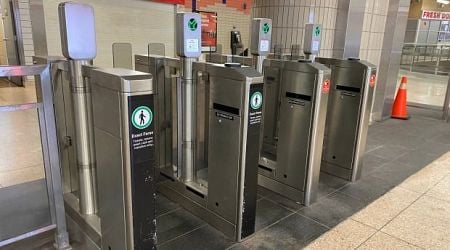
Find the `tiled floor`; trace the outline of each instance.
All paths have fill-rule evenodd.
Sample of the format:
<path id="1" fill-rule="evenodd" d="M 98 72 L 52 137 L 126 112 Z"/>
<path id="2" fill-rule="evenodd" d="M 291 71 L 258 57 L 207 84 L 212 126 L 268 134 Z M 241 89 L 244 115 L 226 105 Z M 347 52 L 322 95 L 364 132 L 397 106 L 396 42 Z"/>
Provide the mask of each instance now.
<path id="1" fill-rule="evenodd" d="M 407 86 L 408 90 L 408 101 L 412 103 L 424 104 L 426 105 L 442 107 L 444 102 L 447 87 L 449 79 L 448 76 L 444 76 L 421 73 L 414 72 L 410 72 L 406 70 L 400 70 L 399 74 L 398 85 L 400 82 L 400 76 L 408 76 L 408 82 Z"/>
<path id="2" fill-rule="evenodd" d="M 450 152 L 449 152 L 407 179 L 399 185 L 372 203 L 319 238 L 307 247 L 307 249 L 450 249 Z"/>
<path id="3" fill-rule="evenodd" d="M 4 112 L 0 112 L 0 188 L 28 182 L 40 179 L 44 177 L 42 154 L 39 129 L 38 124 L 37 110 L 25 110 L 27 111 Z M 4 79 L 0 79 L 0 106 L 24 103 L 32 103 L 36 101 L 35 88 L 33 83 L 26 83 L 24 87 L 16 87 Z"/>
<path id="4" fill-rule="evenodd" d="M 188 216 L 184 218 L 178 216 L 180 208 L 175 211 L 177 222 L 171 220 L 170 232 L 176 231 L 176 228 L 183 228 L 185 232 L 172 239 L 160 241 L 160 249 L 295 249 L 304 247 L 330 229 L 336 227 L 338 231 L 336 238 L 329 241 L 334 248 L 355 248 L 365 242 L 364 247 L 369 248 L 377 246 L 377 239 L 383 240 L 392 247 L 401 247 L 405 242 L 392 240 L 386 231 L 378 232 L 379 227 L 388 222 L 389 218 L 403 209 L 420 196 L 415 188 L 421 188 L 431 184 L 418 181 L 404 180 L 450 150 L 450 125 L 439 120 L 440 112 L 411 108 L 412 119 L 408 121 L 390 120 L 372 125 L 369 130 L 369 136 L 363 178 L 355 183 L 349 183 L 325 174 L 320 175 L 320 200 L 309 207 L 304 207 L 263 188 L 258 189 L 260 197 L 257 210 L 257 222 L 258 232 L 241 243 L 234 243 L 224 239 L 223 235 L 208 225 L 200 225 Z M 158 235 L 166 235 L 167 225 L 162 225 L 164 221 L 158 220 Z M 431 170 L 427 170 L 429 176 L 441 176 Z M 382 204 L 394 206 L 387 211 Z M 368 209 L 374 211 L 369 215 L 363 212 Z M 349 238 L 345 243 L 340 238 Z M 165 217 L 172 216 L 166 212 Z M 372 236 L 370 241 L 364 241 Z M 446 187 L 444 182 L 442 188 Z"/>

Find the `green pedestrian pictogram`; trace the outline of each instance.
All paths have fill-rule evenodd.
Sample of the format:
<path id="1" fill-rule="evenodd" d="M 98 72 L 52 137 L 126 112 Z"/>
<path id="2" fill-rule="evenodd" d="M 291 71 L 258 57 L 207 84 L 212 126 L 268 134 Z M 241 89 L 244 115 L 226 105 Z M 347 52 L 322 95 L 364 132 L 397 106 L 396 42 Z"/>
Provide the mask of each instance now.
<path id="1" fill-rule="evenodd" d="M 321 32 L 321 30 L 319 26 L 316 26 L 315 29 L 314 34 L 316 37 L 320 36 Z"/>
<path id="2" fill-rule="evenodd" d="M 261 108 L 263 101 L 263 97 L 261 92 L 256 92 L 254 93 L 253 93 L 250 99 L 250 104 L 252 108 L 253 109 L 255 110 Z"/>
<path id="3" fill-rule="evenodd" d="M 270 30 L 270 25 L 268 23 L 264 23 L 263 28 L 264 35 L 265 34 L 267 34 Z"/>
<path id="4" fill-rule="evenodd" d="M 140 106 L 135 109 L 132 114 L 131 118 L 133 126 L 138 129 L 144 129 L 150 126 L 153 120 L 153 114 L 150 108 L 149 108 L 145 106 Z"/>
<path id="5" fill-rule="evenodd" d="M 191 18 L 188 23 L 188 26 L 191 31 L 193 31 L 197 30 L 198 24 L 197 20 L 193 18 Z"/>

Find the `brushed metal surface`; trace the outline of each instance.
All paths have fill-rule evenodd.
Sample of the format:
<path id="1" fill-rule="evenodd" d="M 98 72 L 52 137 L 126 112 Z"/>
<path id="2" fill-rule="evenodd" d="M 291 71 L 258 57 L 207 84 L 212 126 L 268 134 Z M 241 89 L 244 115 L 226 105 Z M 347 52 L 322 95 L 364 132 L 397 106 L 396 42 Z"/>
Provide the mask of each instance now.
<path id="1" fill-rule="evenodd" d="M 268 133 L 274 131 L 273 127 L 280 126 L 274 134 L 272 142 L 276 142 L 276 161 L 266 158 L 267 151 L 262 150 L 260 164 L 268 169 L 259 168 L 259 180 L 266 180 L 258 183 L 283 195 L 287 196 L 285 190 L 297 190 L 291 193 L 290 198 L 294 197 L 303 194 L 302 203 L 308 205 L 315 201 L 317 196 L 324 133 L 328 98 L 328 94 L 322 91 L 322 85 L 325 79 L 331 79 L 331 71 L 321 64 L 305 62 L 267 60 L 265 66 L 265 72 L 276 69 L 281 70 L 280 83 L 280 93 L 268 94 L 276 100 L 271 102 L 275 108 L 264 110 L 273 112 L 278 109 L 279 115 L 271 114 L 265 114 L 272 118 L 270 124 L 264 124 L 264 131 Z M 280 101 L 279 107 L 275 106 Z"/>
<path id="2" fill-rule="evenodd" d="M 69 60 L 69 75 L 72 97 L 73 113 L 73 117 L 75 129 L 75 136 L 77 159 L 79 183 L 79 188 L 80 210 L 83 214 L 93 214 L 97 212 L 97 197 L 95 171 L 95 166 L 94 137 L 92 111 L 92 107 L 91 88 L 89 80 L 82 75 L 82 69 L 83 65 L 87 65 L 88 61 L 81 61 Z"/>
<path id="3" fill-rule="evenodd" d="M 123 249 L 133 249 L 134 243 L 132 180 L 129 129 L 128 96 L 153 94 L 152 75 L 129 70 L 115 69 L 99 70 L 92 70 L 92 86 L 96 149 L 98 170 L 99 194 L 99 215 L 101 222 L 102 248 Z M 136 88 L 130 85 L 137 85 Z"/>
<path id="4" fill-rule="evenodd" d="M 99 201 L 99 209 L 98 214 L 101 219 L 101 227 L 102 243 L 114 247 L 122 249 L 127 249 L 127 244 L 125 208 L 124 202 L 125 196 L 125 176 L 124 169 L 122 165 L 126 162 L 122 151 L 121 126 L 122 113 L 120 111 L 120 102 L 118 94 L 115 91 L 99 87 L 94 83 L 92 87 L 94 98 L 95 136 L 96 143 Z M 115 127 L 113 134 L 110 127 Z M 115 106 L 108 106 L 114 102 Z M 105 103 L 104 100 L 112 100 Z"/>
<path id="5" fill-rule="evenodd" d="M 330 66 L 332 69 L 332 81 L 333 85 L 330 91 L 330 98 L 327 117 L 324 145 L 323 159 L 324 163 L 322 171 L 352 181 L 356 181 L 360 176 L 362 166 L 362 162 L 366 141 L 370 115 L 370 105 L 372 101 L 374 88 L 370 86 L 370 79 L 372 75 L 376 76 L 376 67 L 366 61 L 354 60 L 346 60 L 319 58 L 318 61 Z M 338 89 L 338 87 L 347 87 L 347 89 Z"/>
<path id="6" fill-rule="evenodd" d="M 209 53 L 207 54 L 206 55 L 206 62 L 217 63 L 217 64 L 234 63 L 240 63 L 241 65 L 248 66 L 253 66 L 253 59 L 252 57 L 248 57 L 235 55 L 226 55 L 214 53 L 211 54 Z"/>
<path id="7" fill-rule="evenodd" d="M 237 214 L 238 194 L 240 167 L 240 155 L 242 150 L 239 145 L 241 140 L 241 117 L 230 115 L 235 119 L 231 120 L 222 118 L 216 116 L 216 112 L 221 112 L 217 110 L 210 110 L 209 144 L 208 157 L 208 209 L 221 215 L 228 220 L 233 222 L 237 221 Z M 214 93 L 214 86 L 212 91 Z M 214 101 L 214 97 L 211 99 Z"/>
<path id="8" fill-rule="evenodd" d="M 132 44 L 130 43 L 113 43 L 112 46 L 113 62 L 113 66 L 114 68 L 118 68 L 133 69 L 133 63 Z"/>
<path id="9" fill-rule="evenodd" d="M 194 58 L 182 57 L 181 60 L 181 99 L 182 109 L 179 109 L 178 116 L 182 118 L 181 130 L 182 144 L 178 146 L 182 148 L 181 177 L 185 181 L 194 181 L 195 177 L 195 167 L 194 169 L 195 157 L 194 147 L 196 136 L 196 87 L 193 81 L 192 70 L 192 63 L 198 59 Z"/>
<path id="10" fill-rule="evenodd" d="M 96 41 L 95 22 L 94 9 L 91 5 L 72 2 L 63 2 L 58 5 L 59 21 L 61 40 L 61 44 L 63 55 L 67 58 L 75 60 L 90 60 L 95 58 L 97 53 Z"/>

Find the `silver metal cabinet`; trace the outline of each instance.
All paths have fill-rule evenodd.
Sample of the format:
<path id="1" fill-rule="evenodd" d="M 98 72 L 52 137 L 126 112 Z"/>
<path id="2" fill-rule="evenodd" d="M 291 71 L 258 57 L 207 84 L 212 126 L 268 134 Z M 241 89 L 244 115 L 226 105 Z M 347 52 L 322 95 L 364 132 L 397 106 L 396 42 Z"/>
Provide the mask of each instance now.
<path id="1" fill-rule="evenodd" d="M 278 110 L 279 114 L 266 114 L 272 119 L 264 120 L 264 142 L 261 153 L 258 184 L 302 204 L 308 205 L 316 201 L 321 161 L 324 132 L 331 75 L 331 71 L 323 65 L 306 61 L 267 61 L 264 71 L 270 73 L 265 76 L 266 83 L 279 78 L 279 93 L 277 88 L 270 88 L 270 84 L 266 84 L 267 95 L 275 97 L 279 96 L 279 103 L 272 101 L 270 108 L 266 102 L 265 111 L 272 112 Z"/>
<path id="2" fill-rule="evenodd" d="M 155 144 L 155 133 L 157 133 L 154 121 L 157 114 L 154 105 L 154 92 L 151 74 L 118 68 L 114 69 L 93 69 L 91 74 L 93 109 L 98 174 L 99 206 L 99 216 L 101 220 L 102 249 L 153 249 L 156 245 L 156 231 L 155 208 L 156 200 L 155 169 L 156 165 Z"/>
<path id="3" fill-rule="evenodd" d="M 330 99 L 328 107 L 328 111 L 324 144 L 322 171 L 345 179 L 351 181 L 355 181 L 360 178 L 364 155 L 374 88 L 376 79 L 376 67 L 368 62 L 354 59 L 340 60 L 342 59 L 317 58 L 317 62 L 321 63 L 328 66 L 332 69 L 332 87 L 330 90 Z"/>

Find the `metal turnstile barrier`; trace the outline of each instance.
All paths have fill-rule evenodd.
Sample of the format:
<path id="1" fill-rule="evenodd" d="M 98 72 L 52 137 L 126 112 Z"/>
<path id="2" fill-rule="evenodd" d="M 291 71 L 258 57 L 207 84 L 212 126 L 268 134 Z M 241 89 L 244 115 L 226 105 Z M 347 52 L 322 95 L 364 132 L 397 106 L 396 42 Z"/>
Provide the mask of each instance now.
<path id="1" fill-rule="evenodd" d="M 93 69 L 91 73 L 93 108 L 97 163 L 99 202 L 99 210 L 98 214 L 101 220 L 102 249 L 154 249 L 156 245 L 156 221 L 155 217 L 156 191 L 156 184 L 155 169 L 156 163 L 155 146 L 155 134 L 157 133 L 154 121 L 157 113 L 154 107 L 154 92 L 151 74 L 144 73 L 126 69 L 114 68 L 116 69 Z"/>
<path id="2" fill-rule="evenodd" d="M 20 235 L 13 236 L 7 239 L 0 240 L 0 247 L 7 245 L 26 238 L 31 237 L 44 232 L 55 229 L 55 247 L 58 249 L 69 249 L 69 237 L 67 232 L 63 194 L 63 190 L 61 182 L 60 163 L 60 153 L 58 149 L 58 138 L 55 120 L 54 99 L 52 83 L 54 75 L 51 69 L 51 64 L 40 64 L 29 66 L 4 66 L 0 67 L 0 77 L 12 77 L 35 76 L 37 101 L 36 103 L 27 103 L 4 106 L 0 106 L 0 112 L 8 112 L 37 109 L 39 120 L 40 136 L 43 155 L 43 159 L 47 193 L 51 220 L 48 225 L 43 225 L 42 228 L 32 228 Z M 30 204 L 31 208 L 35 204 Z M 15 194 L 17 197 L 21 194 Z M 8 232 L 6 228 L 4 232 Z"/>
<path id="3" fill-rule="evenodd" d="M 163 179 L 158 185 L 158 191 L 173 200 L 221 231 L 226 235 L 239 241 L 253 233 L 255 224 L 258 151 L 262 115 L 263 91 L 263 77 L 251 67 L 226 67 L 222 65 L 206 63 L 193 63 L 193 70 L 196 114 L 195 135 L 197 139 L 195 143 L 194 177 L 188 181 L 182 178 L 183 166 L 179 160 L 181 144 L 180 138 L 182 115 L 180 104 L 181 87 L 178 75 L 180 61 L 172 58 L 150 55 L 151 56 L 136 55 L 136 70 L 154 73 L 155 85 L 157 89 L 158 110 L 164 113 L 165 118 L 156 122 L 160 131 L 166 131 L 166 138 L 158 142 L 166 152 L 160 152 L 158 168 Z M 166 145 L 161 145 L 164 140 Z"/>
<path id="4" fill-rule="evenodd" d="M 203 128 L 207 137 L 206 151 L 196 151 L 196 156 L 206 160 L 206 166 L 201 166 L 197 157 L 193 181 L 186 182 L 172 178 L 159 184 L 159 191 L 220 230 L 226 235 L 239 241 L 252 234 L 255 229 L 258 150 L 262 117 L 263 80 L 261 75 L 253 69 L 248 67 L 237 68 L 205 63 L 194 63 L 194 76 L 198 76 L 199 71 L 205 74 L 201 77 L 206 79 L 209 96 L 207 100 L 208 113 L 202 124 L 198 123 L 197 130 Z M 207 156 L 200 156 L 207 153 Z M 194 79 L 197 84 L 198 79 Z"/>
<path id="5" fill-rule="evenodd" d="M 330 88 L 331 71 L 321 64 L 308 61 L 290 61 L 266 60 L 264 69 L 265 75 L 265 91 L 267 96 L 274 99 L 265 103 L 265 112 L 263 142 L 260 154 L 258 184 L 302 204 L 308 205 L 316 201 L 318 186 L 328 99 L 328 95 Z"/>
<path id="6" fill-rule="evenodd" d="M 327 117 L 321 170 L 332 175 L 351 181 L 355 181 L 360 178 L 365 150 L 371 107 L 376 79 L 376 67 L 368 62 L 355 59 L 348 59 L 344 60 L 340 59 L 316 58 L 316 61 L 330 67 L 332 71 L 332 85 L 330 92 Z"/>

